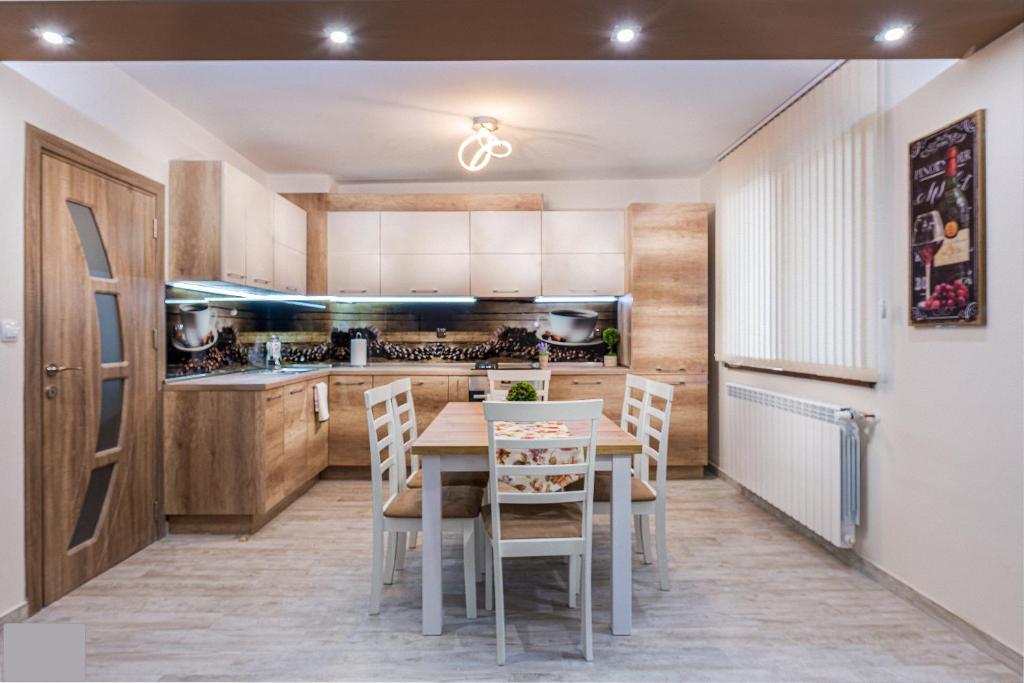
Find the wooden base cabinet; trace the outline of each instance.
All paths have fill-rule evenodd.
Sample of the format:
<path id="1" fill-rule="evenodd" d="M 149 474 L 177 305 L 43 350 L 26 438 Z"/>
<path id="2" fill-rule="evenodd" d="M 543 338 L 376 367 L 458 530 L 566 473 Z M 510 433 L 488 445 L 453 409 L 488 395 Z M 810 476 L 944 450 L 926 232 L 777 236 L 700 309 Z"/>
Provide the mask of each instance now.
<path id="1" fill-rule="evenodd" d="M 313 386 L 320 380 L 312 380 L 265 391 L 164 391 L 164 466 L 165 506 L 172 532 L 254 533 L 312 485 L 326 464 L 327 424 L 319 422 L 313 410 Z"/>
<path id="2" fill-rule="evenodd" d="M 331 414 L 329 433 L 328 462 L 330 466 L 369 467 L 369 442 L 365 412 L 364 392 L 373 387 L 374 378 L 369 375 L 343 375 L 329 377 L 329 403 Z"/>
<path id="3" fill-rule="evenodd" d="M 549 399 L 553 401 L 595 399 L 604 399 L 603 413 L 617 424 L 620 420 L 625 388 L 625 375 L 604 375 L 582 374 L 580 375 L 552 375 L 549 393 Z"/>
<path id="4" fill-rule="evenodd" d="M 670 420 L 668 467 L 673 468 L 702 468 L 707 464 L 708 430 L 708 383 L 706 377 L 700 376 L 668 375 L 660 374 L 643 375 L 650 379 L 674 385 L 672 414 Z"/>

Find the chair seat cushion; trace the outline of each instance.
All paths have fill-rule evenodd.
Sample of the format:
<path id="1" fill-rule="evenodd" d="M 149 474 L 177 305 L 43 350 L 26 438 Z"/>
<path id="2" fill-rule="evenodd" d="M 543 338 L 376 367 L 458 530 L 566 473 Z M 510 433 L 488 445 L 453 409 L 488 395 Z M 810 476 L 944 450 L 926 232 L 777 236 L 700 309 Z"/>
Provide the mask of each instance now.
<path id="1" fill-rule="evenodd" d="M 631 500 L 635 502 L 644 502 L 657 500 L 657 495 L 652 484 L 631 476 Z M 595 476 L 594 502 L 611 502 L 611 488 L 612 481 L 610 472 L 598 472 Z M 566 490 L 580 490 L 583 485 L 582 480 L 566 486 Z"/>
<path id="2" fill-rule="evenodd" d="M 582 513 L 578 503 L 560 503 L 558 504 L 504 504 L 500 505 L 501 515 L 501 540 L 532 539 L 576 538 L 582 537 Z M 492 535 L 492 518 L 490 505 L 485 505 L 482 509 L 484 524 L 488 535 Z"/>
<path id="3" fill-rule="evenodd" d="M 487 486 L 490 475 L 486 472 L 442 472 L 442 486 L 472 486 L 483 488 Z M 407 486 L 410 488 L 422 489 L 422 469 L 419 469 L 407 479 Z"/>
<path id="4" fill-rule="evenodd" d="M 483 491 L 479 487 L 463 486 L 442 487 L 442 517 L 447 518 L 473 518 L 480 514 Z M 402 518 L 419 518 L 422 514 L 422 489 L 407 489 L 402 491 L 389 503 L 385 507 L 383 513 L 385 517 Z"/>

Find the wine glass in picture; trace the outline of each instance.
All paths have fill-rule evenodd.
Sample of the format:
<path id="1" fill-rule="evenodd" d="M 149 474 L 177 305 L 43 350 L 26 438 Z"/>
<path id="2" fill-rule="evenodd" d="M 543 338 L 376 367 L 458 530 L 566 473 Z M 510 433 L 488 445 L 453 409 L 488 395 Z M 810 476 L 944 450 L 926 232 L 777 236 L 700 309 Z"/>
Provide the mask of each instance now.
<path id="1" fill-rule="evenodd" d="M 925 279 L 922 303 L 926 301 L 931 290 L 931 273 L 934 256 L 943 243 L 943 222 L 938 211 L 931 211 L 917 216 L 914 223 L 912 248 L 925 267 Z"/>

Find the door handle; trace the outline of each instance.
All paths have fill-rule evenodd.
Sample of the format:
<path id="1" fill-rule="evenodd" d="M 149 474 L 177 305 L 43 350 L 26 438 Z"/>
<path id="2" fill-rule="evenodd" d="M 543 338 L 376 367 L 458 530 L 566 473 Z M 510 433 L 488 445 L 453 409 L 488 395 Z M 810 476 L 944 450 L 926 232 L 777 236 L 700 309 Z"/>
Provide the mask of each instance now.
<path id="1" fill-rule="evenodd" d="M 53 377 L 60 373 L 67 371 L 82 371 L 83 367 L 70 367 L 57 365 L 53 363 L 49 363 L 44 369 L 48 377 Z"/>

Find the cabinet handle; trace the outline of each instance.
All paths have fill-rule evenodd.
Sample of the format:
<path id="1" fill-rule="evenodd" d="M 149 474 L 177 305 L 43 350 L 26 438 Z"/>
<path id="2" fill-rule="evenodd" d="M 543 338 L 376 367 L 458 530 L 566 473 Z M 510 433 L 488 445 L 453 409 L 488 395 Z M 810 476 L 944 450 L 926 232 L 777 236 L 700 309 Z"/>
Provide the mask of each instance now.
<path id="1" fill-rule="evenodd" d="M 425 289 L 416 289 L 414 288 L 409 291 L 414 294 L 435 294 L 439 293 L 439 289 L 435 288 Z"/>
<path id="2" fill-rule="evenodd" d="M 229 272 L 225 273 L 226 277 L 231 277 L 240 279 L 244 279 L 244 275 L 239 273 Z"/>
<path id="3" fill-rule="evenodd" d="M 661 367 L 657 367 L 655 368 L 656 372 L 685 372 L 685 368 L 681 367 L 677 369 L 674 370 L 670 369 L 666 370 Z"/>
<path id="4" fill-rule="evenodd" d="M 304 387 L 300 387 L 298 388 L 289 392 L 292 396 L 293 395 L 303 392 L 305 389 Z"/>
<path id="5" fill-rule="evenodd" d="M 338 292 L 342 294 L 362 294 L 367 293 L 368 289 L 339 289 Z"/>
<path id="6" fill-rule="evenodd" d="M 492 293 L 500 294 L 503 293 L 517 293 L 520 291 L 518 287 L 513 289 L 492 289 Z"/>
<path id="7" fill-rule="evenodd" d="M 600 380 L 590 381 L 573 380 L 572 383 L 575 385 L 600 385 L 604 383 Z"/>
<path id="8" fill-rule="evenodd" d="M 585 289 L 570 288 L 569 291 L 575 293 L 597 293 L 597 288 L 583 288 Z"/>
<path id="9" fill-rule="evenodd" d="M 418 386 L 422 386 L 426 383 L 425 382 L 421 380 L 419 381 L 413 382 L 413 385 Z"/>
<path id="10" fill-rule="evenodd" d="M 366 381 L 352 382 L 345 382 L 340 380 L 333 383 L 334 386 L 362 386 L 366 384 Z"/>
<path id="11" fill-rule="evenodd" d="M 266 279 L 258 278 L 253 278 L 253 281 L 258 283 L 265 284 L 270 284 L 270 281 Z"/>
<path id="12" fill-rule="evenodd" d="M 283 394 L 277 394 L 275 395 L 267 396 L 266 401 L 270 401 L 279 399 L 283 397 Z"/>
<path id="13" fill-rule="evenodd" d="M 301 290 L 297 287 L 293 286 L 286 286 L 286 290 L 293 292 L 298 292 Z"/>

